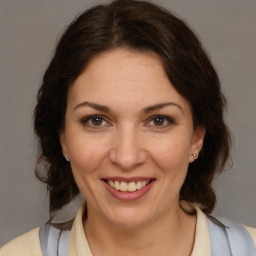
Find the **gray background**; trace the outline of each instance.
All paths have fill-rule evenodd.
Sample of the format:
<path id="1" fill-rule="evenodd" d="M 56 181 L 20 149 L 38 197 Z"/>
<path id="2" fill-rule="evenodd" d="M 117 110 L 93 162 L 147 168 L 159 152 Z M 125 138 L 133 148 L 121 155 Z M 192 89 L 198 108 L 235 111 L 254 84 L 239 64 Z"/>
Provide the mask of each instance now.
<path id="1" fill-rule="evenodd" d="M 92 0 L 58 0 L 0 0 L 0 137 L 0 246 L 16 236 L 30 229 L 39 225 L 48 218 L 48 205 L 47 196 L 44 186 L 38 182 L 34 176 L 34 170 L 36 147 L 32 126 L 32 116 L 36 93 L 41 81 L 43 73 L 49 62 L 56 39 L 66 25 L 72 20 L 75 15 L 93 4 L 105 2 Z M 229 111 L 227 115 L 227 120 L 235 138 L 235 144 L 233 150 L 233 166 L 231 170 L 217 179 L 215 186 L 218 197 L 218 203 L 216 213 L 251 226 L 256 226 L 256 174 L 255 170 L 256 162 L 256 139 L 255 134 L 256 120 L 255 116 L 256 104 L 255 98 L 256 90 L 255 84 L 256 64 L 256 0 L 162 0 L 157 2 L 172 10 L 187 21 L 199 35 L 219 73 L 223 88 L 228 99 Z"/>

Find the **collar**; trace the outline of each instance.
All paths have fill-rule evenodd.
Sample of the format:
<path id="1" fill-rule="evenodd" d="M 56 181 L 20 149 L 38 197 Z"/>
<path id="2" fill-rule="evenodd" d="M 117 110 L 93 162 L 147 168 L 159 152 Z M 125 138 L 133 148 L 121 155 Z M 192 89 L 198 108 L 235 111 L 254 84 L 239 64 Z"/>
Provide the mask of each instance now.
<path id="1" fill-rule="evenodd" d="M 197 219 L 195 236 L 195 240 L 193 250 L 191 256 L 200 256 L 202 255 L 207 256 L 211 256 L 211 252 L 210 237 L 208 223 L 206 215 L 205 215 L 196 204 L 191 205 L 195 208 L 197 215 Z M 93 256 L 91 252 L 84 232 L 82 218 L 85 207 L 85 203 L 79 210 L 74 221 L 73 227 L 72 227 L 70 243 L 68 252 L 68 256 L 77 256 L 81 255 L 88 256 Z"/>
<path id="2" fill-rule="evenodd" d="M 196 204 L 193 204 L 194 209 L 195 208 L 197 215 L 197 219 L 195 236 L 195 240 L 193 250 L 191 256 L 198 256 L 202 255 L 207 256 L 211 256 L 211 249 L 210 236 L 208 222 L 207 217 Z"/>

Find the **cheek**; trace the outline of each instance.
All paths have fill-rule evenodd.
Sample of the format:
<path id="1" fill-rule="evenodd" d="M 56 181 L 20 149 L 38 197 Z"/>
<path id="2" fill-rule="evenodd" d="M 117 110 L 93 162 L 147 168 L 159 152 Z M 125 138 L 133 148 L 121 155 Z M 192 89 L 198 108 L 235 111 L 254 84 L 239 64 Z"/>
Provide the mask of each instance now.
<path id="1" fill-rule="evenodd" d="M 101 163 L 103 161 L 106 154 L 106 147 L 101 143 L 99 144 L 98 140 L 96 141 L 89 138 L 81 138 L 76 140 L 72 140 L 72 142 L 69 146 L 69 153 L 73 171 L 76 172 L 82 173 L 84 175 L 91 173 L 95 170 L 97 169 L 97 168 Z"/>
<path id="2" fill-rule="evenodd" d="M 188 166 L 188 162 L 190 150 L 190 147 L 189 140 L 184 139 L 181 137 L 174 137 L 171 139 L 166 139 L 161 141 L 161 144 L 160 142 L 152 144 L 151 149 L 151 156 L 154 160 L 154 161 L 160 168 L 166 174 L 171 174 L 173 175 L 178 174 L 186 175 L 186 173 Z"/>
<path id="3" fill-rule="evenodd" d="M 150 145 L 151 149 L 151 152 L 155 152 L 151 155 L 154 155 L 160 158 L 167 159 L 171 161 L 177 160 L 181 159 L 183 155 L 186 159 L 190 151 L 190 142 L 188 138 L 185 138 L 188 136 L 184 136 L 180 135 L 182 136 L 173 136 L 164 138 L 160 140 L 151 141 Z"/>
<path id="4" fill-rule="evenodd" d="M 168 146 L 160 148 L 159 148 L 152 153 L 154 159 L 161 165 L 167 167 L 169 166 L 170 168 L 173 167 L 177 166 L 182 165 L 185 163 L 186 163 L 187 157 L 184 156 L 188 155 L 178 146 L 180 145 L 173 145 L 175 146 L 168 147 Z"/>

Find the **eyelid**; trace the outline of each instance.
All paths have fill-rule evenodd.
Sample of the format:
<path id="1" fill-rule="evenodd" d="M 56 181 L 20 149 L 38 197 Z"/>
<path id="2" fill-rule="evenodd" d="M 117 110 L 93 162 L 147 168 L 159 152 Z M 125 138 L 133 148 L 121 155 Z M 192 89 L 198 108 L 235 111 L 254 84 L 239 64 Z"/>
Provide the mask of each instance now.
<path id="1" fill-rule="evenodd" d="M 108 126 L 111 126 L 111 124 L 108 117 L 105 116 L 101 114 L 91 114 L 93 115 L 89 115 L 81 119 L 81 121 L 82 125 L 90 129 L 101 129 Z M 164 129 L 169 127 L 172 125 L 176 124 L 176 121 L 172 117 L 164 115 L 158 114 L 151 116 L 146 120 L 146 125 L 144 125 L 150 127 L 153 129 Z M 165 123 L 167 120 L 167 124 L 159 125 L 154 124 L 150 124 L 150 122 L 155 121 L 153 120 L 157 118 L 163 118 Z M 99 118 L 103 120 L 101 121 L 106 123 L 105 124 L 95 125 L 89 123 L 89 121 L 93 120 L 95 118 Z"/>
<path id="2" fill-rule="evenodd" d="M 174 118 L 173 118 L 169 116 L 158 114 L 152 116 L 148 119 L 147 123 L 147 126 L 151 126 L 157 129 L 163 129 L 175 124 L 177 123 L 175 122 Z M 162 118 L 168 121 L 168 124 L 166 125 L 162 125 L 158 126 L 156 125 L 149 125 L 148 123 L 154 120 L 156 118 Z"/>
<path id="3" fill-rule="evenodd" d="M 99 129 L 106 126 L 110 126 L 110 124 L 107 117 L 103 115 L 99 114 L 92 114 L 94 115 L 89 115 L 81 119 L 81 123 L 85 126 L 92 129 Z M 108 124 L 98 126 L 94 125 L 92 125 L 88 124 L 89 121 L 95 118 L 99 118 L 103 120 L 103 122 L 105 122 Z"/>

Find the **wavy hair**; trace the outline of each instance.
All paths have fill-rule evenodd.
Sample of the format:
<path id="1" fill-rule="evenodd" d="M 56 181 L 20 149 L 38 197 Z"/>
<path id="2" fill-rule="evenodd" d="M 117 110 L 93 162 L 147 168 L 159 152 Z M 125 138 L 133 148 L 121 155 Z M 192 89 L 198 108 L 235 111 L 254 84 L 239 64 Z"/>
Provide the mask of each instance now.
<path id="1" fill-rule="evenodd" d="M 133 50 L 154 52 L 161 58 L 166 74 L 174 87 L 190 104 L 192 111 L 194 126 L 200 125 L 204 127 L 206 131 L 203 147 L 199 158 L 193 163 L 189 165 L 187 176 L 180 192 L 180 198 L 192 202 L 198 203 L 205 213 L 211 213 L 217 200 L 212 186 L 212 182 L 215 175 L 222 172 L 229 157 L 230 145 L 230 133 L 224 121 L 223 115 L 226 103 L 220 87 L 218 76 L 206 53 L 197 37 L 187 24 L 169 11 L 149 2 L 129 0 L 117 0 L 106 4 L 96 6 L 80 14 L 67 28 L 58 43 L 51 61 L 44 75 L 42 83 L 38 93 L 34 116 L 34 129 L 39 141 L 39 154 L 36 169 L 36 174 L 39 179 L 47 184 L 50 195 L 50 211 L 57 210 L 70 201 L 78 194 L 79 190 L 73 177 L 70 165 L 63 157 L 59 136 L 64 127 L 64 120 L 67 102 L 68 89 L 85 68 L 91 59 L 102 52 L 116 48 L 124 48 Z"/>

